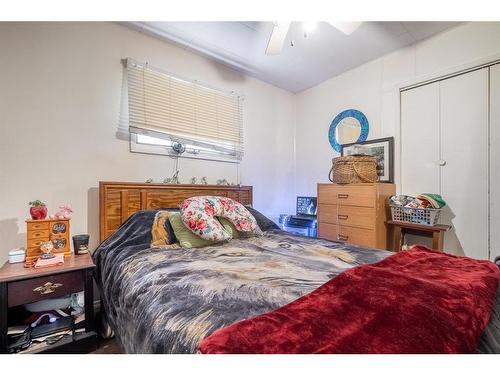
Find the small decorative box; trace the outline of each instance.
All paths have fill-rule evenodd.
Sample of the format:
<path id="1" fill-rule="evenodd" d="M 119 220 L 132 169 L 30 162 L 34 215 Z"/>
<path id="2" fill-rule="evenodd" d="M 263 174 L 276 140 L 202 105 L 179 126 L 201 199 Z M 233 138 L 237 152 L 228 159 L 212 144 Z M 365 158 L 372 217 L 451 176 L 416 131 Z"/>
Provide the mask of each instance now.
<path id="1" fill-rule="evenodd" d="M 24 262 L 25 260 L 25 256 L 26 252 L 25 250 L 21 248 L 22 249 L 14 249 L 10 250 L 8 255 L 9 263 L 17 263 Z"/>
<path id="2" fill-rule="evenodd" d="M 35 261 L 43 254 L 40 246 L 43 242 L 52 241 L 53 245 L 53 250 L 51 251 L 55 254 L 60 253 L 64 253 L 65 257 L 71 255 L 70 242 L 70 219 L 54 219 L 32 220 L 26 220 L 27 226 L 27 244 L 26 261 Z"/>

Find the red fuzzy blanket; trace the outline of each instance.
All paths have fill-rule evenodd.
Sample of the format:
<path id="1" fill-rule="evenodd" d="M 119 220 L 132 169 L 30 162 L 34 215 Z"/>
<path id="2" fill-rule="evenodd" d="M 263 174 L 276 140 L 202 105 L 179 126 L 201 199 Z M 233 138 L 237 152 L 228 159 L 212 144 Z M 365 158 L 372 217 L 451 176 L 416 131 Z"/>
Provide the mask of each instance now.
<path id="1" fill-rule="evenodd" d="M 494 263 L 440 253 L 421 247 L 416 247 L 410 250 L 397 253 L 376 264 L 359 266 L 346 271 L 312 292 L 277 310 L 222 328 L 203 340 L 199 348 L 202 353 L 468 353 L 473 352 L 481 334 L 488 323 L 500 277 L 500 271 Z"/>

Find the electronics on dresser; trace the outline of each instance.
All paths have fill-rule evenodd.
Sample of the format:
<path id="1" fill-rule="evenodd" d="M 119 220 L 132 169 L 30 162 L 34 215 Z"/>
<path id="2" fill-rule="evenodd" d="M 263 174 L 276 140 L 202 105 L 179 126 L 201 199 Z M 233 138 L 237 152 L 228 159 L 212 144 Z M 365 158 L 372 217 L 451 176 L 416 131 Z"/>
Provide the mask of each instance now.
<path id="1" fill-rule="evenodd" d="M 299 196 L 297 198 L 296 215 L 290 215 L 284 214 L 280 215 L 279 222 L 281 229 L 282 229 L 288 232 L 304 236 L 313 237 L 317 237 L 317 221 L 316 217 L 317 209 L 317 201 L 316 197 L 309 197 Z"/>
<path id="2" fill-rule="evenodd" d="M 308 216 L 314 216 L 314 218 L 317 214 L 317 198 L 315 197 L 310 197 L 298 196 L 297 199 L 296 212 L 297 216 L 305 215 Z"/>

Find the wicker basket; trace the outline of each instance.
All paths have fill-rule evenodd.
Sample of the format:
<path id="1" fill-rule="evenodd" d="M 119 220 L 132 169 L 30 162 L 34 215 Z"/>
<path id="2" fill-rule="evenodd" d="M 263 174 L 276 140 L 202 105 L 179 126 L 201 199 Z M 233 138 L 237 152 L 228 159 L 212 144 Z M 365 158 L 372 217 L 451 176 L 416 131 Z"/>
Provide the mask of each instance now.
<path id="1" fill-rule="evenodd" d="M 391 212 L 393 221 L 407 222 L 412 223 L 432 226 L 437 224 L 440 217 L 441 209 L 425 208 L 415 208 L 403 207 L 390 204 Z"/>
<path id="2" fill-rule="evenodd" d="M 332 167 L 329 176 L 330 181 L 338 184 L 361 183 L 372 183 L 378 181 L 376 158 L 372 156 L 358 155 L 352 155 L 350 156 L 339 157 L 332 159 Z"/>

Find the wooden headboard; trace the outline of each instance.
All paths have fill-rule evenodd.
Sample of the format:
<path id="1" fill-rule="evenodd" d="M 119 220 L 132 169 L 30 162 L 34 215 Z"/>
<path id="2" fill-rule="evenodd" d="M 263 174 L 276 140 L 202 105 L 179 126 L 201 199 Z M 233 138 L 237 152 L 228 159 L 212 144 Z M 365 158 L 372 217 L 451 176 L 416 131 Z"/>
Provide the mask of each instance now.
<path id="1" fill-rule="evenodd" d="M 102 241 L 114 233 L 127 218 L 139 210 L 155 208 L 177 208 L 185 199 L 193 196 L 210 195 L 222 196 L 231 198 L 245 205 L 252 205 L 252 186 L 246 186 L 198 185 L 191 185 L 185 184 L 175 185 L 144 183 L 114 182 L 99 182 L 99 191 L 100 241 Z"/>

